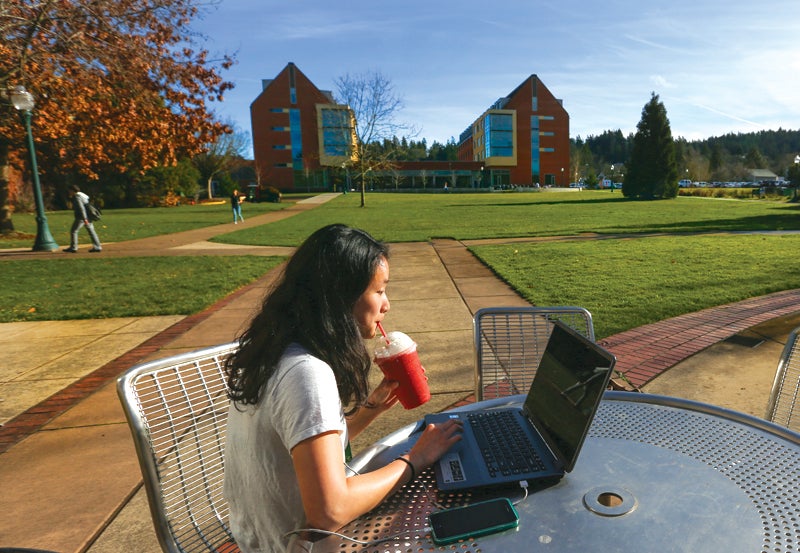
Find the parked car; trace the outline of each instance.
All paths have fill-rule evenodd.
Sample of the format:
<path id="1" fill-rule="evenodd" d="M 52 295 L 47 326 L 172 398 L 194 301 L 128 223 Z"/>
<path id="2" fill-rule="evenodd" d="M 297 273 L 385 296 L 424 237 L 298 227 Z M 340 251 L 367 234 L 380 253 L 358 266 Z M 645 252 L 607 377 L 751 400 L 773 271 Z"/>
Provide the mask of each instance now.
<path id="1" fill-rule="evenodd" d="M 281 203 L 282 195 L 281 191 L 274 187 L 270 186 L 264 186 L 260 187 L 252 183 L 248 188 L 247 200 L 253 202 L 264 202 Z"/>

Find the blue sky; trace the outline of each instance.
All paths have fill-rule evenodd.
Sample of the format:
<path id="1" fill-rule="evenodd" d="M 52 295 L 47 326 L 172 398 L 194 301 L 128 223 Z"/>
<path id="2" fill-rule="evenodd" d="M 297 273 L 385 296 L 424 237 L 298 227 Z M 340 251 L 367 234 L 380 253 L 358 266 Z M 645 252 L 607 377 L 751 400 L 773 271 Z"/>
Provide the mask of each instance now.
<path id="1" fill-rule="evenodd" d="M 318 0 L 223 0 L 194 27 L 209 38 L 205 46 L 213 53 L 235 53 L 239 63 L 223 75 L 237 85 L 220 104 L 213 104 L 217 115 L 250 133 L 249 105 L 261 91 L 261 80 L 275 77 L 291 60 L 321 89 L 333 90 L 335 77 L 377 71 L 388 77 L 405 104 L 397 119 L 419 129 L 418 139 L 443 142 L 457 135 L 497 99 L 507 94 L 533 73 L 563 102 L 570 116 L 570 135 L 586 137 L 614 129 L 633 133 L 652 91 L 659 95 L 665 105 L 674 136 L 695 140 L 729 133 L 800 128 L 800 3 L 796 0 L 674 0 L 655 2 L 648 0 L 568 0 L 546 1 L 522 0 L 431 0 L 322 2 Z"/>

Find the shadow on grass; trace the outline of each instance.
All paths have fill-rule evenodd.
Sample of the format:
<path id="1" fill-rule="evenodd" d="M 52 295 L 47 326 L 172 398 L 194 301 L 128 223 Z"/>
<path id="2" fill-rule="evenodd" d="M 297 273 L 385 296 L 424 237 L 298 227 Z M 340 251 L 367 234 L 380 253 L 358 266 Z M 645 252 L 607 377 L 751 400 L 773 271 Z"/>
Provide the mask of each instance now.
<path id="1" fill-rule="evenodd" d="M 689 221 L 658 224 L 622 226 L 617 227 L 623 232 L 627 230 L 631 232 L 686 232 L 715 231 L 730 232 L 739 231 L 743 232 L 766 231 L 800 230 L 800 214 L 796 213 L 757 216 L 731 219 L 714 219 L 699 221 Z M 604 231 L 609 232 L 610 228 Z"/>
<path id="2" fill-rule="evenodd" d="M 598 198 L 583 200 L 576 200 L 569 201 L 561 200 L 556 200 L 550 201 L 546 199 L 534 202 L 495 203 L 480 203 L 479 207 L 499 207 L 503 208 L 526 207 L 548 205 L 572 205 L 597 204 L 621 203 L 636 202 L 637 200 L 625 198 L 620 196 L 610 198 Z M 464 208 L 474 208 L 477 204 L 450 204 L 445 207 Z"/>

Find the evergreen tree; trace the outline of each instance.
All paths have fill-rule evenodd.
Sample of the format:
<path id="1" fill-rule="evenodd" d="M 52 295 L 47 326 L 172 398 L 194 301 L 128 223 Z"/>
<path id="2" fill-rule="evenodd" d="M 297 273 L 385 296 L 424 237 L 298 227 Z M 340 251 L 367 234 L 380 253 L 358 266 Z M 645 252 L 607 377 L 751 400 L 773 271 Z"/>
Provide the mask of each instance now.
<path id="1" fill-rule="evenodd" d="M 675 147 L 665 106 L 656 94 L 652 92 L 651 100 L 644 106 L 641 119 L 637 126 L 637 131 L 634 136 L 631 154 L 623 185 L 623 194 L 627 197 L 649 199 L 676 198 L 678 190 L 678 172 L 675 160 Z"/>
<path id="2" fill-rule="evenodd" d="M 752 146 L 749 150 L 745 158 L 745 161 L 749 169 L 764 169 L 769 166 L 764 157 L 757 146 Z"/>
<path id="3" fill-rule="evenodd" d="M 713 173 L 717 172 L 722 168 L 723 162 L 722 148 L 721 148 L 719 143 L 715 142 L 711 147 L 711 150 L 709 160 L 709 170 Z"/>

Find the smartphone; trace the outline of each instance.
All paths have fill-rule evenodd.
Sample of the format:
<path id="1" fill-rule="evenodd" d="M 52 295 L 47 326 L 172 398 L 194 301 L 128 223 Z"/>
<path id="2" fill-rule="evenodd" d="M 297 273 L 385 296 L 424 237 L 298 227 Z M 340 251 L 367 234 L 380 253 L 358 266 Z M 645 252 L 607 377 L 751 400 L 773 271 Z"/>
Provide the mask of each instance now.
<path id="1" fill-rule="evenodd" d="M 432 538 L 435 544 L 442 545 L 473 537 L 485 535 L 517 527 L 519 522 L 518 512 L 507 498 L 497 498 L 460 507 L 434 512 L 429 515 Z"/>

